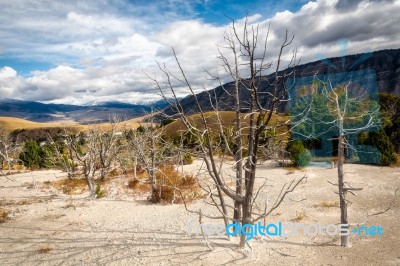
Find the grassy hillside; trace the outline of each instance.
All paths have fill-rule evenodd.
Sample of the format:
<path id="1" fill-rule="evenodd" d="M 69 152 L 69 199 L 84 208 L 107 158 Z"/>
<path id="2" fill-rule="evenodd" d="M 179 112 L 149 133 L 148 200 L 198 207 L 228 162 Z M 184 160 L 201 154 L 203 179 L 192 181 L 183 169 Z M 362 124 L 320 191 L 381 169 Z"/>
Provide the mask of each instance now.
<path id="1" fill-rule="evenodd" d="M 61 123 L 42 123 L 34 122 L 22 119 L 11 117 L 0 117 L 0 126 L 5 128 L 11 132 L 12 131 L 19 129 L 28 129 L 49 128 L 63 128 L 67 126 L 68 127 L 75 127 L 79 126 L 78 124 L 70 123 L 65 124 Z"/>
<path id="2" fill-rule="evenodd" d="M 220 111 L 219 114 L 220 119 L 223 126 L 224 130 L 234 129 L 235 125 L 236 116 L 235 112 L 231 111 Z M 164 132 L 168 136 L 172 137 L 178 135 L 187 130 L 181 119 L 179 119 L 167 125 Z M 218 115 L 214 112 L 206 112 L 205 114 L 207 123 L 211 129 L 211 131 L 217 132 L 219 130 Z M 270 125 L 286 122 L 290 117 L 280 114 L 274 114 L 271 121 Z M 200 128 L 204 128 L 202 120 L 200 114 L 191 115 L 188 119 Z M 249 114 L 241 114 L 243 125 L 242 127 L 246 127 L 249 123 Z M 281 130 L 287 130 L 287 128 L 285 129 L 282 128 Z"/>
<path id="3" fill-rule="evenodd" d="M 101 127 L 99 128 L 109 127 L 109 123 L 103 123 L 83 125 L 73 122 L 63 123 L 59 122 L 55 123 L 52 122 L 48 123 L 44 123 L 34 122 L 18 118 L 10 117 L 0 117 L 0 126 L 6 128 L 8 131 L 12 131 L 20 129 L 33 129 L 56 128 L 75 128 L 81 131 L 88 130 L 94 127 Z M 138 127 L 142 119 L 143 118 L 139 117 L 133 119 L 121 122 L 121 126 L 135 127 L 134 128 Z"/>
<path id="4" fill-rule="evenodd" d="M 23 141 L 29 139 L 41 141 L 46 139 L 48 134 L 54 136 L 63 132 L 64 128 L 76 133 L 88 131 L 93 128 L 98 128 L 102 130 L 109 130 L 112 126 L 108 123 L 104 123 L 84 125 L 72 122 L 68 123 L 40 123 L 12 117 L 0 117 L 0 126 L 5 128 L 16 136 L 18 135 L 18 140 Z M 181 120 L 176 120 L 165 127 L 164 133 L 168 136 L 172 137 L 182 134 L 180 133 L 187 130 Z M 219 114 L 224 130 L 230 130 L 234 129 L 235 123 L 235 112 L 231 111 L 221 111 Z M 121 122 L 117 127 L 117 131 L 124 131 L 124 129 L 134 129 L 140 126 L 146 118 L 146 116 L 144 116 Z M 207 122 L 213 132 L 217 132 L 219 127 L 218 118 L 215 112 L 207 112 L 205 114 Z M 288 117 L 281 114 L 274 114 L 272 120 L 272 124 L 278 123 L 282 123 L 288 120 Z M 189 116 L 189 120 L 195 124 L 199 125 L 199 128 L 203 128 L 201 118 L 199 114 Z M 244 128 L 248 124 L 249 118 L 248 114 L 241 114 Z M 287 128 L 280 128 L 280 132 L 287 130 Z M 243 132 L 247 132 L 246 128 Z"/>
<path id="5" fill-rule="evenodd" d="M 62 133 L 64 129 L 66 129 L 75 133 L 87 131 L 93 128 L 98 128 L 102 130 L 107 130 L 111 129 L 111 125 L 108 123 L 104 123 L 87 125 L 83 125 L 75 123 L 40 123 L 12 117 L 0 117 L 0 127 L 3 127 L 7 130 L 13 135 L 16 140 L 17 137 L 19 141 L 33 140 L 42 141 L 47 139 L 48 134 L 54 136 Z M 126 128 L 136 128 L 140 126 L 141 118 L 135 118 L 133 119 L 121 122 L 117 127 L 117 131 L 122 131 Z"/>

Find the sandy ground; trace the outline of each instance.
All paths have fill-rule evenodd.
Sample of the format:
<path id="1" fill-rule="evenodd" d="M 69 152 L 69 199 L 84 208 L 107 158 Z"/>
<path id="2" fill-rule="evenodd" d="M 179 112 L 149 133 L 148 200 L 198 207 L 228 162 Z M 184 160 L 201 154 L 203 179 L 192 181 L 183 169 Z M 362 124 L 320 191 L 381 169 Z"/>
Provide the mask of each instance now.
<path id="1" fill-rule="evenodd" d="M 395 199 L 395 190 L 400 187 L 400 168 L 354 165 L 345 165 L 346 179 L 352 186 L 363 187 L 363 191 L 357 191 L 358 197 L 349 195 L 349 219 L 351 227 L 379 225 L 383 228 L 383 236 L 350 235 L 351 248 L 341 248 L 339 236 L 292 236 L 285 239 L 278 237 L 257 237 L 249 242 L 252 249 L 237 250 L 238 237 L 230 241 L 220 237 L 214 237 L 209 240 L 213 251 L 208 249 L 201 236 L 187 236 L 187 222 L 196 216 L 187 212 L 182 205 L 151 205 L 146 200 L 146 194 L 123 194 L 117 185 L 124 186 L 123 180 L 116 184 L 116 189 L 106 198 L 88 200 L 85 193 L 70 197 L 49 186 L 44 185 L 44 182 L 63 178 L 64 174 L 58 171 L 39 171 L 2 177 L 0 183 L 0 206 L 10 211 L 10 220 L 0 225 L 0 265 L 201 265 L 229 265 L 233 264 L 272 265 L 400 265 L 400 207 L 399 190 Z M 320 169 L 292 170 L 260 164 L 258 174 L 258 185 L 267 178 L 267 190 L 260 193 L 260 199 L 267 199 L 272 203 L 279 192 L 282 185 L 307 174 L 307 180 L 303 182 L 267 220 L 271 223 L 292 223 L 297 217 L 302 224 L 319 223 L 323 225 L 339 223 L 340 211 L 338 207 L 321 207 L 322 203 L 338 201 L 335 188 L 326 181 L 336 182 L 336 169 Z M 197 210 L 201 208 L 207 213 L 215 213 L 215 210 L 207 206 L 200 200 L 191 204 L 189 208 Z M 185 170 L 197 175 L 197 169 L 201 164 L 197 160 L 194 165 L 187 166 Z M 205 221 L 206 223 L 221 224 L 221 221 Z M 379 215 L 372 214 L 383 211 L 390 206 L 389 210 Z"/>

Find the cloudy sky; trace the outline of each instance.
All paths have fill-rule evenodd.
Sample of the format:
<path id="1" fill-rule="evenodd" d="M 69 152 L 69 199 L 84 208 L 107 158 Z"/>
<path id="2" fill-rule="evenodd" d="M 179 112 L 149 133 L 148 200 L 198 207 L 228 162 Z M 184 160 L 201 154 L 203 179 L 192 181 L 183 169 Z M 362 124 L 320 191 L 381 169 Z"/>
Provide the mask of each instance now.
<path id="1" fill-rule="evenodd" d="M 289 58 L 293 48 L 297 48 L 297 56 L 304 63 L 317 60 L 322 55 L 328 57 L 342 55 L 340 42 L 345 41 L 348 54 L 391 48 L 400 48 L 400 0 L 245 0 L 157 0 L 153 1 L 141 0 L 12 0 L 0 0 L 0 98 L 11 98 L 49 102 L 76 104 L 92 103 L 96 101 L 117 101 L 140 103 L 159 99 L 158 92 L 153 88 L 147 75 L 163 80 L 157 68 L 156 62 L 165 63 L 173 72 L 177 70 L 171 51 L 172 46 L 195 89 L 213 88 L 217 83 L 209 78 L 204 69 L 214 73 L 222 71 L 217 56 L 217 45 L 223 45 L 223 34 L 230 31 L 230 21 L 227 16 L 235 20 L 240 27 L 247 13 L 250 23 L 259 24 L 260 36 L 264 36 L 270 24 L 268 47 L 268 60 L 274 62 L 278 47 L 286 30 L 295 36 L 293 44 L 285 53 L 285 58 Z M 180 96 L 188 92 L 176 84 Z"/>

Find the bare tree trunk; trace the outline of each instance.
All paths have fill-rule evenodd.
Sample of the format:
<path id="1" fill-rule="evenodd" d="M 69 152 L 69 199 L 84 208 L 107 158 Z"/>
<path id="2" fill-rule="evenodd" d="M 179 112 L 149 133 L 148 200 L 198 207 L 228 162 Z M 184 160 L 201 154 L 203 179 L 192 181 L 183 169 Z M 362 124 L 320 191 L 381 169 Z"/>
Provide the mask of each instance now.
<path id="1" fill-rule="evenodd" d="M 6 149 L 5 152 L 6 158 L 8 159 L 6 159 L 8 170 L 8 174 L 11 174 L 11 160 L 9 156 L 8 149 Z"/>
<path id="2" fill-rule="evenodd" d="M 226 206 L 225 199 L 224 201 L 223 193 L 220 187 L 221 186 L 217 186 L 218 198 L 219 196 L 220 204 L 221 208 L 224 215 L 223 219 L 224 221 L 225 226 L 226 228 L 229 224 L 228 213 Z"/>
<path id="3" fill-rule="evenodd" d="M 137 176 L 137 158 L 135 155 L 134 160 L 134 165 L 133 169 L 134 173 L 134 178 L 138 177 Z"/>
<path id="4" fill-rule="evenodd" d="M 242 134 L 240 133 L 242 125 L 241 126 L 240 107 L 238 87 L 236 87 L 237 92 L 236 93 L 236 99 L 237 103 L 236 110 L 236 131 L 237 137 L 236 135 L 237 150 L 235 154 L 236 170 L 236 195 L 241 196 L 244 189 L 243 188 L 243 177 L 242 179 L 243 172 L 243 168 L 242 170 L 243 165 L 242 160 L 243 155 L 242 151 L 243 147 L 242 140 Z M 234 218 L 233 216 L 234 221 L 240 221 L 242 217 L 242 207 L 240 202 L 235 200 L 234 205 L 235 209 L 234 210 Z"/>
<path id="5" fill-rule="evenodd" d="M 12 161 L 9 154 L 13 146 L 15 147 L 15 145 L 13 144 L 11 136 L 4 128 L 0 127 L 0 156 L 2 159 L 0 163 L 0 170 L 2 170 L 4 161 L 6 161 L 8 169 L 8 173 L 10 174 L 11 173 Z"/>
<path id="6" fill-rule="evenodd" d="M 155 144 L 154 137 L 152 137 L 151 140 L 151 167 L 150 172 L 152 188 L 152 193 L 153 195 L 156 191 L 156 183 L 155 166 Z M 160 188 L 160 195 L 161 193 L 161 186 Z"/>
<path id="7" fill-rule="evenodd" d="M 237 151 L 235 151 L 236 173 L 236 195 L 241 196 L 244 190 L 243 177 L 243 161 L 242 163 L 243 157 L 243 152 L 242 133 L 241 112 L 240 99 L 239 82 L 240 76 L 239 78 L 238 58 L 236 54 L 236 48 L 233 44 L 232 49 L 234 54 L 235 64 L 235 72 L 234 70 L 235 78 L 235 102 L 236 106 L 235 110 L 236 116 L 236 126 L 235 131 L 236 129 L 235 135 L 236 134 L 235 140 L 237 145 Z M 242 218 L 242 206 L 240 202 L 236 200 L 234 203 L 234 215 L 233 219 L 236 221 L 240 221 Z"/>
<path id="8" fill-rule="evenodd" d="M 93 180 L 90 175 L 91 171 L 91 167 L 87 162 L 83 162 L 83 172 L 85 180 L 89 188 L 90 193 L 90 197 L 94 197 L 95 193 L 95 185 Z"/>
<path id="9" fill-rule="evenodd" d="M 258 149 L 253 149 L 253 153 L 250 157 L 249 161 L 250 161 L 249 169 L 246 170 L 245 177 L 246 189 L 245 194 L 244 201 L 242 204 L 242 226 L 246 224 L 252 224 L 252 220 L 253 194 L 255 177 L 256 165 L 256 150 Z M 239 248 L 244 248 L 246 243 L 246 235 L 242 234 L 240 238 Z"/>
<path id="10" fill-rule="evenodd" d="M 70 159 L 72 163 L 71 164 L 71 175 L 68 175 L 69 178 L 71 178 L 75 175 L 76 171 L 76 165 L 75 167 L 73 152 L 71 148 L 68 149 L 69 159 Z"/>
<path id="11" fill-rule="evenodd" d="M 93 181 L 89 176 L 85 176 L 85 179 L 88 185 L 90 191 L 90 195 L 92 198 L 95 194 L 95 186 Z"/>
<path id="12" fill-rule="evenodd" d="M 344 136 L 340 134 L 339 138 L 338 151 L 338 180 L 339 192 L 340 202 L 341 220 L 341 224 L 345 224 L 347 229 L 348 229 L 347 207 L 346 196 L 346 192 L 344 188 L 344 174 L 343 170 L 344 158 Z M 341 238 L 341 246 L 346 247 L 350 246 L 349 245 L 349 236 L 347 235 L 342 235 Z"/>

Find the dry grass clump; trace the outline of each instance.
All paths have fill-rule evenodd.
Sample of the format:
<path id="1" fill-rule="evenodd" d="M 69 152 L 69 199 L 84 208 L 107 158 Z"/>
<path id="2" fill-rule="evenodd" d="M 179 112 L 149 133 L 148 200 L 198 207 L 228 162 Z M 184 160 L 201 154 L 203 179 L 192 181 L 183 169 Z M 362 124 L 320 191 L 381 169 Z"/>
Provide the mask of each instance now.
<path id="1" fill-rule="evenodd" d="M 145 175 L 146 175 L 145 170 L 144 168 L 139 165 L 137 165 L 135 170 L 135 168 L 133 168 L 125 169 L 123 173 L 124 175 L 131 176 L 135 178 L 138 177 Z M 135 177 L 135 173 L 136 173 L 136 177 Z"/>
<path id="2" fill-rule="evenodd" d="M 133 189 L 137 188 L 137 187 L 140 182 L 137 178 L 134 178 L 128 181 L 128 188 Z"/>
<path id="3" fill-rule="evenodd" d="M 44 221 L 45 220 L 55 220 L 59 219 L 64 216 L 65 216 L 65 214 L 55 213 L 49 213 L 51 214 L 46 214 L 42 217 Z"/>
<path id="4" fill-rule="evenodd" d="M 17 202 L 18 205 L 27 205 L 32 203 L 34 202 L 29 202 L 28 199 L 24 199 Z"/>
<path id="5" fill-rule="evenodd" d="M 37 250 L 38 253 L 41 254 L 46 254 L 52 251 L 53 249 L 52 247 L 48 246 L 41 246 L 43 247 L 39 247 Z"/>
<path id="6" fill-rule="evenodd" d="M 72 208 L 75 210 L 76 209 L 76 205 L 75 205 L 71 202 L 69 203 L 67 203 L 64 207 L 65 209 Z"/>
<path id="7" fill-rule="evenodd" d="M 157 203 L 170 204 L 174 203 L 176 197 L 174 196 L 176 195 L 175 191 L 176 190 L 171 187 L 166 186 L 162 186 L 161 192 L 161 194 L 159 189 L 158 189 L 149 197 L 149 201 L 153 203 Z"/>
<path id="8" fill-rule="evenodd" d="M 63 179 L 58 181 L 53 182 L 52 185 L 55 188 L 61 191 L 65 194 L 69 195 L 73 195 L 80 194 L 87 189 L 87 184 L 85 180 L 84 179 L 72 178 Z"/>
<path id="9" fill-rule="evenodd" d="M 161 183 L 169 186 L 176 187 L 181 189 L 194 187 L 197 183 L 194 177 L 190 175 L 186 174 L 184 175 L 176 170 L 174 166 L 172 165 L 165 165 L 161 167 L 160 168 L 156 175 L 157 181 L 161 182 Z"/>
<path id="10" fill-rule="evenodd" d="M 1 199 L 0 202 L 0 206 L 4 206 L 15 205 L 17 204 L 17 202 L 12 200 Z"/>
<path id="11" fill-rule="evenodd" d="M 400 154 L 397 154 L 397 160 L 396 161 L 392 166 L 396 167 L 400 167 Z"/>
<path id="12" fill-rule="evenodd" d="M 7 210 L 8 209 L 0 208 L 0 223 L 4 223 L 9 220 L 9 211 Z"/>
<path id="13" fill-rule="evenodd" d="M 136 169 L 132 168 L 133 169 L 128 169 L 123 173 L 131 177 L 128 182 L 128 188 L 132 189 L 136 191 L 140 191 L 142 192 L 149 191 L 151 187 L 150 184 L 151 183 L 149 179 L 150 179 L 146 171 L 139 165 L 135 167 L 137 168 Z"/>
<path id="14" fill-rule="evenodd" d="M 304 220 L 304 219 L 306 216 L 306 212 L 304 210 L 297 212 L 296 210 L 296 217 L 291 220 L 295 222 L 299 222 L 303 220 Z"/>
<path id="15" fill-rule="evenodd" d="M 302 170 L 300 167 L 297 167 L 293 165 L 287 165 L 289 166 L 285 166 L 284 169 L 288 171 L 286 174 L 288 175 L 293 174 L 297 171 Z"/>
<path id="16" fill-rule="evenodd" d="M 62 208 L 66 209 L 71 208 L 75 210 L 76 210 L 77 207 L 83 207 L 87 205 L 83 202 L 78 202 L 74 203 L 74 201 L 72 199 L 65 201 L 66 205 Z"/>
<path id="17" fill-rule="evenodd" d="M 128 188 L 133 189 L 137 191 L 148 191 L 151 187 L 150 185 L 151 183 L 148 176 L 146 175 L 145 177 L 135 178 L 130 179 L 128 182 Z"/>
<path id="18" fill-rule="evenodd" d="M 107 178 L 107 179 L 111 179 L 119 177 L 121 175 L 121 171 L 119 169 L 115 168 L 113 169 L 108 173 Z"/>
<path id="19" fill-rule="evenodd" d="M 137 178 L 133 178 L 128 181 L 128 188 L 132 189 L 138 192 L 146 192 L 150 190 L 151 188 L 151 182 L 149 181 L 149 177 L 146 175 L 145 177 Z"/>
<path id="20" fill-rule="evenodd" d="M 42 203 L 53 198 L 53 196 L 48 196 L 50 197 L 32 197 L 19 200 L 18 201 L 14 200 L 6 200 L 4 199 L 0 200 L 0 206 L 7 206 L 24 205 L 28 205 L 36 203 Z"/>
<path id="21" fill-rule="evenodd" d="M 339 203 L 336 201 L 323 201 L 318 204 L 314 205 L 314 207 L 321 207 L 326 208 L 339 207 Z"/>
<path id="22" fill-rule="evenodd" d="M 150 201 L 154 203 L 163 203 L 167 204 L 176 203 L 182 203 L 184 200 L 189 202 L 200 197 L 199 188 L 196 179 L 192 176 L 187 174 L 183 174 L 176 170 L 173 165 L 165 165 L 160 167 L 159 171 L 156 174 L 157 183 L 161 188 L 161 192 L 159 186 L 157 189 L 149 198 Z"/>
<path id="23" fill-rule="evenodd" d="M 170 204 L 173 203 L 183 203 L 182 196 L 184 197 L 185 201 L 189 202 L 200 197 L 199 189 L 196 178 L 188 174 L 183 174 L 176 170 L 172 164 L 161 166 L 156 173 L 156 183 L 157 189 L 148 198 L 149 202 L 156 203 Z M 137 171 L 137 177 L 129 180 L 127 186 L 131 189 L 142 192 L 147 192 L 151 191 L 151 180 L 149 175 L 144 171 Z"/>
<path id="24" fill-rule="evenodd" d="M 14 166 L 13 164 L 13 169 L 19 171 L 28 169 L 24 166 L 25 165 L 20 164 L 15 164 Z"/>

